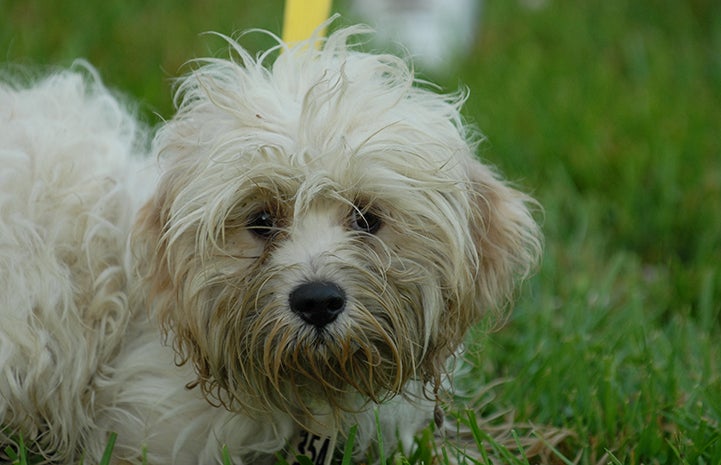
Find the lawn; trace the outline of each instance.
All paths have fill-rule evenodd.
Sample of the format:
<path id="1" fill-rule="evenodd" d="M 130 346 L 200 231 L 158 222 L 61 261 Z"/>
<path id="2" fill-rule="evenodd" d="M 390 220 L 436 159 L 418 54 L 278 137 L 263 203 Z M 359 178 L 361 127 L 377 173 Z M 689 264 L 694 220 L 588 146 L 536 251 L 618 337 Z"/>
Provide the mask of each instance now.
<path id="1" fill-rule="evenodd" d="M 471 53 L 437 80 L 449 91 L 461 84 L 472 89 L 465 115 L 488 137 L 479 155 L 533 194 L 544 207 L 545 258 L 536 276 L 526 284 L 506 325 L 492 332 L 474 331 L 468 342 L 471 366 L 458 380 L 461 390 L 479 393 L 472 404 L 489 434 L 476 434 L 483 447 L 480 462 L 616 464 L 721 464 L 721 38 L 721 3 L 714 0 L 651 0 L 533 1 L 486 0 L 481 19 L 481 33 Z M 141 102 L 140 112 L 153 124 L 171 115 L 170 80 L 189 58 L 221 53 L 221 41 L 198 33 L 214 29 L 228 34 L 255 26 L 280 32 L 282 1 L 196 0 L 143 2 L 138 0 L 80 1 L 0 0 L 0 49 L 6 62 L 66 66 L 81 56 L 97 67 L 107 83 Z M 533 446 L 504 448 L 529 437 L 539 443 L 544 433 L 564 436 L 549 455 L 526 459 Z M 269 43 L 258 35 L 249 35 L 241 41 L 256 51 Z M 511 427 L 510 441 L 500 441 L 496 432 Z"/>

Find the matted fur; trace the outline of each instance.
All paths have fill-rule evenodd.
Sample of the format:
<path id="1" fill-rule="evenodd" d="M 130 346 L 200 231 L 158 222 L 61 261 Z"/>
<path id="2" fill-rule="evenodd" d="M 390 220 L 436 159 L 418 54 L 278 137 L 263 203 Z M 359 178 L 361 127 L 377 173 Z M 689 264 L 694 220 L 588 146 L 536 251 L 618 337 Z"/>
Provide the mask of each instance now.
<path id="1" fill-rule="evenodd" d="M 405 446 L 432 415 L 432 397 L 468 329 L 488 312 L 503 310 L 517 281 L 528 275 L 540 253 L 540 233 L 529 211 L 531 199 L 510 187 L 475 157 L 475 137 L 459 116 L 466 94 L 443 95 L 415 82 L 409 65 L 395 56 L 360 53 L 348 45 L 350 37 L 367 31 L 357 26 L 332 33 L 319 48 L 283 44 L 255 59 L 230 38 L 231 58 L 197 60 L 193 70 L 178 82 L 176 115 L 155 134 L 149 165 L 140 150 L 143 131 L 100 83 L 69 71 L 26 88 L 0 87 L 0 350 L 0 416 L 3 444 L 20 432 L 34 450 L 57 462 L 75 460 L 85 448 L 91 461 L 98 459 L 110 430 L 118 433 L 117 460 L 137 461 L 145 447 L 150 463 L 217 463 L 223 443 L 237 462 L 272 461 L 301 427 L 330 436 L 356 422 L 361 427 L 356 453 L 361 458 L 373 444 L 375 408 L 390 444 L 398 434 Z M 314 281 L 336 283 L 346 293 L 345 307 L 336 320 L 320 329 L 307 323 L 290 309 L 288 296 L 298 285 Z M 251 226 L 260 213 L 268 224 L 261 234 Z"/>

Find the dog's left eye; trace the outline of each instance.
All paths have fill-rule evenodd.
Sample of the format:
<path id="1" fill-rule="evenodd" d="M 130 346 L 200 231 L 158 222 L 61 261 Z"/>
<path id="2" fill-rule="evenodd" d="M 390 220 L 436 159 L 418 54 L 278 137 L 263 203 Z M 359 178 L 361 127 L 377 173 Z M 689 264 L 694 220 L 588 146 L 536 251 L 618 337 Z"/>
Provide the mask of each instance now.
<path id="1" fill-rule="evenodd" d="M 274 234 L 276 226 L 276 221 L 273 215 L 267 211 L 260 211 L 251 217 L 247 224 L 247 228 L 255 235 L 264 239 L 268 238 Z"/>
<path id="2" fill-rule="evenodd" d="M 354 208 L 351 216 L 350 223 L 351 228 L 357 231 L 365 232 L 370 234 L 374 234 L 379 230 L 382 225 L 382 221 L 379 216 L 370 211 L 364 211 L 358 208 Z"/>

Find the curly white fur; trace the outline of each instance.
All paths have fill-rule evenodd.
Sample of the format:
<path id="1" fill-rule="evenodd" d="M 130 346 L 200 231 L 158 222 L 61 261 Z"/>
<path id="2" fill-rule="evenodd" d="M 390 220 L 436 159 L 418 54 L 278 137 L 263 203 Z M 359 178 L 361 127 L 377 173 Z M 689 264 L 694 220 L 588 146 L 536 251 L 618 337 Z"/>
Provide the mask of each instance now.
<path id="1" fill-rule="evenodd" d="M 115 460 L 137 462 L 144 452 L 151 463 L 218 463 L 223 444 L 237 463 L 273 462 L 275 453 L 289 448 L 303 430 L 333 438 L 353 423 L 360 426 L 355 454 L 362 458 L 374 445 L 376 408 L 389 444 L 398 436 L 407 447 L 433 411 L 428 396 L 438 388 L 449 358 L 459 349 L 467 329 L 487 311 L 504 307 L 518 279 L 527 275 L 537 260 L 541 236 L 528 208 L 532 200 L 508 186 L 474 158 L 475 140 L 459 116 L 465 94 L 442 95 L 416 83 L 409 67 L 398 57 L 360 53 L 347 45 L 350 37 L 366 30 L 351 27 L 333 33 L 318 50 L 304 44 L 280 46 L 256 59 L 228 38 L 234 56 L 227 60 L 205 59 L 178 84 L 177 115 L 158 130 L 152 145 L 152 157 L 144 157 L 145 130 L 92 74 L 69 71 L 49 77 L 28 88 L 0 85 L 0 404 L 1 444 L 22 434 L 31 449 L 56 462 L 75 461 L 84 450 L 90 461 L 99 459 L 110 432 L 118 432 Z M 344 298 L 338 315 L 321 325 L 300 316 L 289 295 L 305 284 L 331 282 Z"/>

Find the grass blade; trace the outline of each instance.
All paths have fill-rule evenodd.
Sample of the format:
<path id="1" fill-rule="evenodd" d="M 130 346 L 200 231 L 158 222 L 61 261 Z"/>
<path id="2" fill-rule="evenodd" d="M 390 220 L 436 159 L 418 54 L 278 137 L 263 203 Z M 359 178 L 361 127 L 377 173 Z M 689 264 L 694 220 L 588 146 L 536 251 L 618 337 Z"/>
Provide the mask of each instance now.
<path id="1" fill-rule="evenodd" d="M 117 433 L 111 432 L 108 438 L 108 442 L 105 449 L 99 465 L 110 465 L 113 451 L 117 437 Z"/>
<path id="2" fill-rule="evenodd" d="M 232 461 L 230 455 L 227 445 L 224 445 L 222 449 L 222 459 L 223 465 L 232 465 Z"/>
<path id="3" fill-rule="evenodd" d="M 377 432 L 378 440 L 378 449 L 380 464 L 385 465 L 386 463 L 386 458 L 384 448 L 384 444 L 380 421 L 379 416 L 378 409 L 375 409 L 374 412 Z"/>
<path id="4" fill-rule="evenodd" d="M 351 465 L 352 458 L 356 435 L 357 435 L 358 425 L 354 425 L 349 431 L 347 440 L 344 447 L 344 451 L 342 460 L 341 465 Z"/>

